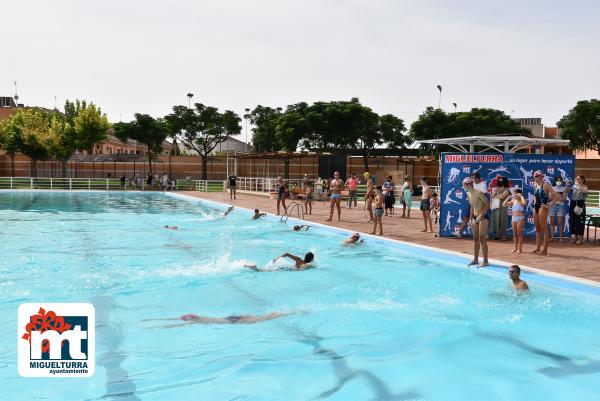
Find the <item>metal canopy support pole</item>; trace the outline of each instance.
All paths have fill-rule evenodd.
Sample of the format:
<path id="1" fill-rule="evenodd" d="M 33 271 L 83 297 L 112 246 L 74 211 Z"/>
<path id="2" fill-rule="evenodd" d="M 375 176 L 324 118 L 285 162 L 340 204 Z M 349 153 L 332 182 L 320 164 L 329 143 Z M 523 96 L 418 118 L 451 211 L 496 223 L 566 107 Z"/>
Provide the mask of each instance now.
<path id="1" fill-rule="evenodd" d="M 469 145 L 469 153 L 474 153 L 475 147 L 476 146 L 472 143 L 470 144 Z"/>
<path id="2" fill-rule="evenodd" d="M 504 151 L 505 153 L 509 153 L 510 150 L 509 141 L 505 141 L 504 144 Z"/>

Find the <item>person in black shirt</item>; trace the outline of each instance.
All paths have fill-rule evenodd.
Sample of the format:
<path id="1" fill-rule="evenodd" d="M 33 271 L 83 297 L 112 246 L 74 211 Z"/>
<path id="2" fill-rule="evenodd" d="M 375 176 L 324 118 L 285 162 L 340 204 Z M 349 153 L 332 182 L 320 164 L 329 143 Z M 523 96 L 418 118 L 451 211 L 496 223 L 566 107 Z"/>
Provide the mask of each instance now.
<path id="1" fill-rule="evenodd" d="M 237 178 L 235 175 L 231 175 L 230 177 L 229 175 L 229 183 L 230 195 L 230 199 L 236 199 L 236 182 Z"/>

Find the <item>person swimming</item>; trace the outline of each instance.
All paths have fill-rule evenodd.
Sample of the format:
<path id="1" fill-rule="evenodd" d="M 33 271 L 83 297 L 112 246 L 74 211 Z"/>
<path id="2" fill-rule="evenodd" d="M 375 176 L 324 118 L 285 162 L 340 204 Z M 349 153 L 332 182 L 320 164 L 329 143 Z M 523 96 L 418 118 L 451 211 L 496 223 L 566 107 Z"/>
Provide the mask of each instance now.
<path id="1" fill-rule="evenodd" d="M 255 209 L 254 211 L 254 215 L 252 217 L 253 220 L 256 220 L 262 218 L 260 217 L 264 217 L 268 214 L 264 213 L 260 213 L 259 209 Z"/>
<path id="2" fill-rule="evenodd" d="M 165 229 L 175 230 L 178 229 L 178 226 L 174 226 L 166 225 L 162 227 Z"/>
<path id="3" fill-rule="evenodd" d="M 312 226 L 308 225 L 294 225 L 293 230 L 294 231 L 300 231 L 304 229 L 304 231 L 308 231 L 308 229 Z"/>
<path id="4" fill-rule="evenodd" d="M 223 214 L 224 218 L 226 216 L 234 210 L 234 206 L 230 206 Z"/>
<path id="5" fill-rule="evenodd" d="M 352 236 L 344 240 L 342 244 L 345 245 L 358 245 L 364 243 L 364 240 L 360 239 L 360 234 L 356 232 L 352 234 Z"/>
<path id="6" fill-rule="evenodd" d="M 146 319 L 142 321 L 163 321 L 182 320 L 185 322 L 163 326 L 159 328 L 170 328 L 183 326 L 191 324 L 251 324 L 271 320 L 288 315 L 289 313 L 272 312 L 268 314 L 260 316 L 254 315 L 232 315 L 221 318 L 216 318 L 196 315 L 191 313 L 182 315 L 181 317 L 176 318 L 154 319 Z"/>
<path id="7" fill-rule="evenodd" d="M 313 267 L 312 263 L 314 260 L 314 254 L 311 252 L 307 252 L 303 259 L 293 254 L 285 253 L 276 258 L 272 260 L 272 263 L 275 263 L 278 259 L 283 258 L 289 258 L 293 260 L 295 264 L 294 270 L 304 270 L 309 269 Z M 263 269 L 259 268 L 254 264 L 245 264 L 244 267 L 248 268 L 257 272 L 270 272 L 284 270 L 284 269 L 273 270 L 269 269 Z"/>

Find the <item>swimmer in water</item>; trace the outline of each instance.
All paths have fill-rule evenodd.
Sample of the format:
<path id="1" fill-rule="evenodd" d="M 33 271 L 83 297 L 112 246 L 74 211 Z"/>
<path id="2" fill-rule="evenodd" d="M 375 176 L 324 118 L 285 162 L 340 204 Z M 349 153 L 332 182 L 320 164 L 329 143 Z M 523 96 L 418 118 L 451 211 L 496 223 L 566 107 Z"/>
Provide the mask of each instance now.
<path id="1" fill-rule="evenodd" d="M 178 229 L 178 226 L 174 226 L 166 225 L 162 227 L 166 229 L 174 230 Z"/>
<path id="2" fill-rule="evenodd" d="M 156 319 L 147 319 L 143 321 L 170 320 L 182 320 L 185 322 L 163 326 L 159 328 L 170 328 L 188 325 L 191 324 L 251 324 L 275 319 L 287 315 L 286 313 L 273 312 L 269 314 L 261 316 L 249 315 L 233 315 L 222 318 L 217 318 L 201 316 L 194 314 L 185 314 L 178 318 Z"/>
<path id="3" fill-rule="evenodd" d="M 364 240 L 360 239 L 360 234 L 358 233 L 353 233 L 353 235 L 345 240 L 344 240 L 342 244 L 345 245 L 358 245 L 364 243 Z"/>
<path id="4" fill-rule="evenodd" d="M 314 260 L 314 254 L 311 252 L 307 252 L 303 259 L 297 256 L 287 253 L 285 253 L 275 259 L 271 262 L 275 263 L 278 259 L 286 257 L 292 259 L 295 263 L 295 267 L 294 265 L 295 270 L 304 270 L 308 269 L 312 267 L 312 263 Z M 272 272 L 273 270 L 266 269 L 262 269 L 258 268 L 255 264 L 247 264 L 243 266 L 245 267 L 258 272 Z"/>
<path id="5" fill-rule="evenodd" d="M 260 213 L 259 210 L 259 209 L 255 209 L 254 214 L 252 217 L 253 220 L 256 220 L 262 218 L 260 217 L 264 217 L 268 214 L 264 213 Z"/>
<path id="6" fill-rule="evenodd" d="M 300 231 L 304 229 L 304 231 L 308 231 L 308 229 L 312 226 L 306 225 L 296 225 L 293 227 L 293 231 Z"/>
<path id="7" fill-rule="evenodd" d="M 528 291 L 529 289 L 528 285 L 525 281 L 520 279 L 520 274 L 521 270 L 519 266 L 517 265 L 511 265 L 508 271 L 509 271 L 509 278 L 511 279 L 513 288 L 520 292 Z"/>
<path id="8" fill-rule="evenodd" d="M 224 217 L 226 216 L 234 210 L 234 206 L 230 206 L 224 213 L 223 215 Z"/>

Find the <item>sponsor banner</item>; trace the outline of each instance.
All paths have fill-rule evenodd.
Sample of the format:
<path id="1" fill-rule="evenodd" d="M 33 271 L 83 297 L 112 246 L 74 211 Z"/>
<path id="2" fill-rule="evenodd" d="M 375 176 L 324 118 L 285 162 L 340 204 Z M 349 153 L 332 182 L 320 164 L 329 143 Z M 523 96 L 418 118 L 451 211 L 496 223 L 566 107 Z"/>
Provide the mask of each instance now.
<path id="1" fill-rule="evenodd" d="M 477 172 L 486 185 L 488 196 L 497 185 L 498 178 L 507 177 L 511 191 L 517 188 L 521 188 L 525 198 L 528 202 L 526 209 L 527 220 L 524 230 L 524 236 L 535 236 L 535 228 L 531 218 L 533 211 L 533 196 L 534 183 L 533 174 L 536 170 L 540 170 L 546 175 L 544 179 L 553 186 L 555 177 L 560 175 L 565 183 L 572 186 L 575 170 L 575 157 L 571 155 L 555 155 L 514 153 L 489 154 L 442 153 L 441 159 L 440 220 L 440 236 L 449 237 L 455 232 L 462 221 L 468 214 L 468 207 L 467 195 L 462 186 L 463 179 Z M 568 211 L 569 199 L 565 204 L 564 232 L 566 236 L 570 235 Z M 512 213 L 509 212 L 508 227 L 510 229 Z M 512 230 L 507 230 L 508 234 L 512 236 Z M 468 234 L 468 228 L 463 234 Z"/>
<path id="2" fill-rule="evenodd" d="M 93 375 L 95 370 L 95 311 L 93 305 L 86 303 L 24 303 L 18 307 L 18 370 L 20 375 L 26 377 L 89 377 Z"/>

